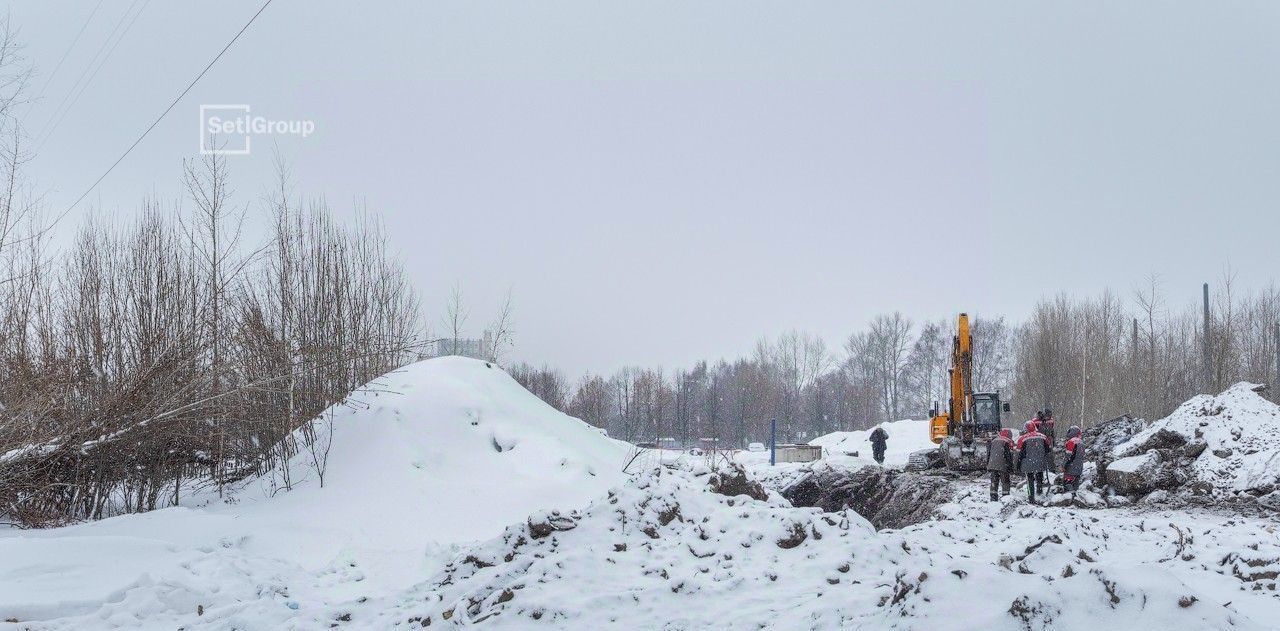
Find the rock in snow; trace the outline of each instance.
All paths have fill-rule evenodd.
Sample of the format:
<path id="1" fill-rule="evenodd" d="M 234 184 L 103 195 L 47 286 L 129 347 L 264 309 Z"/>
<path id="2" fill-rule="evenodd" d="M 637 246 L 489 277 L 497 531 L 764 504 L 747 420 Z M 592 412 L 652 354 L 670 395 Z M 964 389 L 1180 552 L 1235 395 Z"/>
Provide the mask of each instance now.
<path id="1" fill-rule="evenodd" d="M 1135 435 L 1146 429 L 1147 424 L 1144 420 L 1125 415 L 1102 422 L 1085 429 L 1082 436 L 1085 446 L 1085 453 L 1087 461 L 1096 463 L 1100 471 L 1104 471 L 1109 462 L 1115 459 L 1112 452 L 1117 445 L 1127 442 Z"/>
<path id="2" fill-rule="evenodd" d="M 1117 493 L 1128 495 L 1142 495 L 1163 487 L 1176 487 L 1176 482 L 1167 467 L 1162 467 L 1162 461 L 1159 452 L 1151 451 L 1137 456 L 1132 456 L 1112 461 L 1106 469 L 1107 480 Z"/>

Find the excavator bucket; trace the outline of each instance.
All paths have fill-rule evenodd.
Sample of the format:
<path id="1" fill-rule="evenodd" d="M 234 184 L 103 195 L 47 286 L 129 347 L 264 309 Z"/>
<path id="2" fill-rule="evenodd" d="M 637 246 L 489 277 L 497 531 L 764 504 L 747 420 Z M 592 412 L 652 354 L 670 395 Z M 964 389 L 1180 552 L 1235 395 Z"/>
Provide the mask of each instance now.
<path id="1" fill-rule="evenodd" d="M 957 437 L 948 437 L 942 443 L 939 448 L 942 453 L 946 468 L 955 471 L 977 471 L 985 469 L 987 463 L 986 452 L 986 442 L 975 440 L 967 444 Z"/>

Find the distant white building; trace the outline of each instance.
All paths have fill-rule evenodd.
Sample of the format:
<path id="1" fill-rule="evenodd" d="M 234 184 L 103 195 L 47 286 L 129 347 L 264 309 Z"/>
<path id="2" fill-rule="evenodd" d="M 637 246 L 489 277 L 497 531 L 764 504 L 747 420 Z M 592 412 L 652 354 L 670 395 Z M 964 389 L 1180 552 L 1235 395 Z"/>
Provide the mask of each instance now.
<path id="1" fill-rule="evenodd" d="M 485 331 L 480 339 L 470 338 L 449 338 L 441 339 L 436 342 L 435 356 L 461 356 L 484 360 L 489 359 L 493 345 L 493 336 L 491 332 Z"/>

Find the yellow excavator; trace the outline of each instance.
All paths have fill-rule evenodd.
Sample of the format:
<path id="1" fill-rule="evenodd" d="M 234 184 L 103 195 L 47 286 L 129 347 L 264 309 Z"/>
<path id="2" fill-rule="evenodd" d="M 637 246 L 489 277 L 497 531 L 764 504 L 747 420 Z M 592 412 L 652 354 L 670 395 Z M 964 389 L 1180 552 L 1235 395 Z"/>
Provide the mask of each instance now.
<path id="1" fill-rule="evenodd" d="M 986 443 L 996 435 L 1001 427 L 1002 413 L 1008 413 L 1010 408 L 1007 402 L 1001 403 L 999 392 L 974 393 L 972 380 L 973 343 L 968 314 L 960 313 L 958 319 L 957 333 L 953 339 L 951 366 L 948 371 L 950 384 L 950 396 L 946 412 L 940 412 L 936 401 L 930 413 L 931 420 L 929 428 L 931 439 L 939 448 L 925 450 L 911 454 L 908 469 L 925 469 L 943 466 L 949 470 L 968 471 L 985 469 Z"/>

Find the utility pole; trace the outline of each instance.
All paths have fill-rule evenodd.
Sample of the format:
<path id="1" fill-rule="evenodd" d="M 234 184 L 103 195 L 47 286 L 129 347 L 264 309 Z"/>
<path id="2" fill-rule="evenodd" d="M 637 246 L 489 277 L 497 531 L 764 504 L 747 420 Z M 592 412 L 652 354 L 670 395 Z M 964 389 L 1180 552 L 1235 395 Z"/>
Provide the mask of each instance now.
<path id="1" fill-rule="evenodd" d="M 1214 389 L 1212 377 L 1211 352 L 1211 320 L 1209 298 L 1209 284 L 1204 282 L 1203 287 L 1203 372 L 1204 394 L 1213 394 Z"/>
<path id="2" fill-rule="evenodd" d="M 1141 391 L 1141 385 L 1139 376 L 1139 370 L 1138 349 L 1139 345 L 1138 324 L 1138 320 L 1135 316 L 1132 320 L 1132 332 L 1130 350 L 1130 374 L 1131 396 Z"/>
<path id="3" fill-rule="evenodd" d="M 1137 363 L 1139 339 L 1138 330 L 1138 320 L 1135 316 L 1132 320 L 1131 348 L 1132 358 L 1134 367 L 1136 370 Z"/>
<path id="4" fill-rule="evenodd" d="M 774 419 L 771 419 L 771 428 L 770 451 L 770 465 L 772 466 L 776 465 L 776 437 L 777 421 L 775 417 Z"/>
<path id="5" fill-rule="evenodd" d="M 1272 384 L 1273 387 L 1280 388 L 1280 320 L 1274 324 L 1274 339 L 1276 355 L 1276 383 Z"/>

